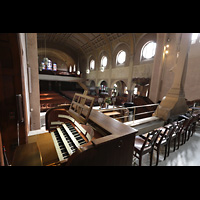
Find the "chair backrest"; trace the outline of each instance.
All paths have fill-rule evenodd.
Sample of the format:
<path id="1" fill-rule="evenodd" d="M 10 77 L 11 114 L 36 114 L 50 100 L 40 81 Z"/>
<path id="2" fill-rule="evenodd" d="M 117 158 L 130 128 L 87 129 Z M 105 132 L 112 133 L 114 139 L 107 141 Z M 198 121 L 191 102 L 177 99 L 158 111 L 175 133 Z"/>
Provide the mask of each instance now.
<path id="1" fill-rule="evenodd" d="M 156 141 L 158 146 L 159 145 L 162 143 L 163 139 L 167 139 L 170 138 L 173 130 L 174 129 L 176 128 L 174 127 L 172 125 L 168 127 L 164 127 L 165 129 L 163 133 L 161 135 L 162 130 L 157 130 L 160 131 L 159 137 L 159 141 L 158 142 Z"/>
<path id="2" fill-rule="evenodd" d="M 181 134 L 182 134 L 188 131 L 189 130 L 192 123 L 195 123 L 196 119 L 196 116 L 194 115 L 193 114 L 190 118 L 184 121 L 182 131 L 181 129 Z"/>
<path id="3" fill-rule="evenodd" d="M 153 148 L 161 132 L 161 130 L 154 130 L 150 133 L 152 136 L 149 142 L 152 146 Z"/>
<path id="4" fill-rule="evenodd" d="M 176 129 L 175 127 L 174 133 L 179 134 L 180 134 L 184 133 L 185 129 L 186 128 L 188 123 L 188 119 L 182 119 L 182 120 L 175 122 L 177 123 L 172 125 L 175 125 Z"/>
<path id="5" fill-rule="evenodd" d="M 150 146 L 152 147 L 150 148 L 153 148 L 158 137 L 160 133 L 160 131 L 156 130 L 154 130 L 148 133 L 146 138 L 145 139 L 145 140 L 141 149 L 141 151 L 143 151 L 145 147 Z"/>
<path id="6" fill-rule="evenodd" d="M 196 128 L 196 123 L 199 119 L 199 115 L 193 114 L 190 118 L 188 123 L 186 131 L 193 132 L 195 132 Z"/>
<path id="7" fill-rule="evenodd" d="M 166 135 L 168 139 L 169 138 L 170 139 L 174 133 L 176 133 L 177 130 L 178 132 L 178 127 L 180 126 L 173 124 L 168 128 L 168 131 Z"/>

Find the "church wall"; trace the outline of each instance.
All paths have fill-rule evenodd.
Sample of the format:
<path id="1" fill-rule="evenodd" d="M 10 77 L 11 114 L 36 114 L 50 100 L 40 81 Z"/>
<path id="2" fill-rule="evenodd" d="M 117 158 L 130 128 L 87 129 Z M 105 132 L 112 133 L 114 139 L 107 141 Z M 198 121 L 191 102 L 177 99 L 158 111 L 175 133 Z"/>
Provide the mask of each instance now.
<path id="1" fill-rule="evenodd" d="M 152 40 L 156 42 L 157 38 L 157 33 L 129 33 L 118 38 L 107 41 L 105 45 L 100 46 L 89 53 L 85 52 L 84 55 L 79 55 L 79 60 L 82 77 L 86 79 L 86 85 L 93 80 L 95 82 L 95 86 L 98 87 L 101 81 L 105 80 L 110 88 L 112 88 L 115 81 L 123 80 L 127 84 L 128 90 L 133 90 L 135 83 L 131 80 L 134 78 L 152 78 L 152 74 L 156 74 L 156 71 L 153 73 L 154 59 L 146 61 L 141 61 L 140 58 L 141 54 L 141 50 L 144 44 L 149 41 Z M 200 50 L 199 43 L 197 44 L 191 45 L 191 49 L 189 54 L 188 65 L 187 73 L 185 83 L 185 95 L 188 100 L 193 100 L 199 98 L 198 92 L 200 88 L 199 84 L 195 84 L 197 83 L 200 77 L 200 67 L 198 67 L 200 59 L 198 53 Z M 173 67 L 175 66 L 176 58 L 176 48 L 173 48 L 173 45 L 175 45 L 176 37 L 174 33 L 168 33 L 170 40 L 169 44 L 170 44 L 169 50 L 170 52 L 165 58 L 164 62 L 162 66 L 162 70 L 161 77 L 159 81 L 159 85 L 158 100 L 162 100 L 162 99 L 167 93 L 171 87 L 173 82 L 174 76 Z M 127 58 L 125 64 L 121 66 L 116 66 L 116 55 L 120 49 L 124 49 L 127 53 Z M 100 72 L 100 61 L 103 55 L 106 55 L 108 58 L 108 64 L 104 72 Z M 92 57 L 95 61 L 95 70 L 91 70 L 89 74 L 86 74 L 86 71 L 89 67 L 89 63 Z M 54 46 L 47 44 L 48 48 L 53 48 Z M 65 52 L 65 49 L 61 49 L 59 50 Z M 77 58 L 74 62 L 78 63 Z M 108 40 L 106 36 L 104 40 Z M 150 91 L 152 91 L 152 87 Z M 66 66 L 62 67 L 65 68 Z"/>
<path id="2" fill-rule="evenodd" d="M 143 64 L 143 63 L 138 65 L 134 65 L 133 68 L 133 78 L 142 77 L 147 78 L 151 78 L 153 63 L 154 62 L 149 62 L 151 63 L 147 62 L 149 63 Z"/>
<path id="3" fill-rule="evenodd" d="M 110 47 L 106 46 L 95 50 L 92 55 L 88 55 L 86 69 L 90 68 L 89 67 L 89 63 L 92 56 L 95 61 L 96 65 L 95 66 L 95 70 L 90 70 L 90 74 L 86 74 L 86 77 L 89 81 L 94 80 L 97 88 L 99 81 L 103 80 L 107 80 L 108 86 L 110 88 L 112 88 L 115 81 L 121 80 L 125 82 L 129 91 L 134 84 L 132 81 L 133 78 L 151 78 L 152 68 L 153 64 L 153 60 L 140 62 L 140 58 L 141 48 L 147 41 L 156 39 L 156 34 L 137 34 L 135 39 L 130 36 L 129 39 L 121 37 L 121 38 L 111 42 Z M 127 53 L 127 56 L 125 64 L 121 66 L 116 66 L 116 55 L 120 49 L 124 49 Z M 104 72 L 100 72 L 100 61 L 103 50 L 107 53 L 108 59 L 108 64 Z"/>
<path id="4" fill-rule="evenodd" d="M 160 92 L 158 96 L 160 101 L 162 100 L 162 99 L 167 93 L 171 87 L 174 79 L 174 74 L 173 69 L 176 63 L 176 58 L 177 60 L 176 54 L 177 56 L 176 49 L 176 34 L 168 34 L 168 39 L 169 37 L 170 41 L 169 43 L 164 43 L 166 44 L 164 45 L 169 44 L 169 49 L 168 47 L 169 53 L 165 55 L 162 67 L 162 71 L 160 83 Z M 156 44 L 159 45 L 161 44 Z"/>
<path id="5" fill-rule="evenodd" d="M 200 92 L 199 94 L 200 88 L 200 84 L 198 84 L 200 79 L 200 43 L 197 42 L 196 44 L 191 44 L 190 49 L 188 55 L 188 63 L 185 81 L 184 86 L 185 98 L 190 101 L 197 99 L 200 99 Z M 160 85 L 160 89 L 159 100 L 163 100 L 162 99 L 167 93 L 171 87 L 174 79 L 174 73 L 173 69 L 176 64 L 177 54 L 177 50 L 175 47 L 175 34 L 169 34 L 170 41 L 169 44 L 169 54 L 165 56 L 165 59 L 163 64 L 162 75 Z"/>
<path id="6" fill-rule="evenodd" d="M 200 99 L 200 61 L 200 44 L 198 43 L 196 44 L 191 45 L 190 52 L 189 50 L 188 64 L 186 77 L 184 89 L 185 89 L 185 98 L 191 101 L 196 99 Z"/>

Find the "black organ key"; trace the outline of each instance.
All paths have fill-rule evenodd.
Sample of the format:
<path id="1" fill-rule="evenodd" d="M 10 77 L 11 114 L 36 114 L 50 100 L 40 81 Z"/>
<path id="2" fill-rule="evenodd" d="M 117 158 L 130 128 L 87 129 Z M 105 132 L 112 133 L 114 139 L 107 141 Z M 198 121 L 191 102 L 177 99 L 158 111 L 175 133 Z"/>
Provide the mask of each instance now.
<path id="1" fill-rule="evenodd" d="M 66 125 L 71 132 L 79 143 L 81 145 L 85 143 L 86 143 L 84 139 L 82 137 L 70 123 L 66 123 Z"/>

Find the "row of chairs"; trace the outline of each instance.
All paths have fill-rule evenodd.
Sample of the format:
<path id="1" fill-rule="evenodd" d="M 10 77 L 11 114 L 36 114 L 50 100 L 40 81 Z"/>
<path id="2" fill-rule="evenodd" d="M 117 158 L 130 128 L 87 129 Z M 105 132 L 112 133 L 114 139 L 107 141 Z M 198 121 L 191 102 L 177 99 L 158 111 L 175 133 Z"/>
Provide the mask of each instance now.
<path id="1" fill-rule="evenodd" d="M 179 117 L 179 120 L 175 121 L 164 126 L 142 135 L 136 136 L 135 140 L 134 147 L 133 155 L 137 158 L 139 159 L 139 166 L 143 165 L 142 164 L 142 156 L 148 153 L 150 154 L 150 166 L 152 166 L 153 154 L 154 150 L 157 151 L 156 166 L 158 165 L 159 159 L 160 149 L 162 146 L 165 148 L 164 159 L 165 160 L 167 156 L 169 156 L 171 144 L 173 143 L 173 151 L 179 149 L 179 146 L 185 144 L 190 138 L 194 133 L 196 129 L 196 123 L 199 119 L 199 115 L 198 114 L 194 114 L 189 117 L 183 115 Z"/>

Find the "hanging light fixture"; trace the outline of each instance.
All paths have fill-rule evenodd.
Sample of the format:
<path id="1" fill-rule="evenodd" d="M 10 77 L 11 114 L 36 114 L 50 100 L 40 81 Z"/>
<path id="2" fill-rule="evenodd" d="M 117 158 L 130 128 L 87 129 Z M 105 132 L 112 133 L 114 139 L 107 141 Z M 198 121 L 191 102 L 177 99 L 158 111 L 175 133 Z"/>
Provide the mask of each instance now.
<path id="1" fill-rule="evenodd" d="M 90 72 L 89 68 L 88 70 L 87 68 L 86 73 L 89 74 Z"/>
<path id="2" fill-rule="evenodd" d="M 104 72 L 104 68 L 105 69 L 102 65 L 100 68 L 101 73 L 102 72 Z"/>
<path id="3" fill-rule="evenodd" d="M 72 71 L 72 66 L 70 65 L 69 70 L 70 74 Z"/>
<path id="4" fill-rule="evenodd" d="M 80 75 L 81 72 L 80 71 L 79 61 L 79 57 L 78 55 L 78 59 L 77 70 L 77 75 Z"/>
<path id="5" fill-rule="evenodd" d="M 43 59 L 44 64 L 47 66 L 48 64 L 48 60 L 49 60 L 46 56 L 46 35 L 44 33 L 44 45 L 45 51 L 45 55 Z"/>
<path id="6" fill-rule="evenodd" d="M 45 70 L 49 70 L 47 69 L 52 70 L 51 67 L 52 69 L 52 64 L 49 62 L 51 62 L 46 56 L 46 34 L 44 34 L 44 57 L 41 63 L 40 64 L 40 71 Z"/>

